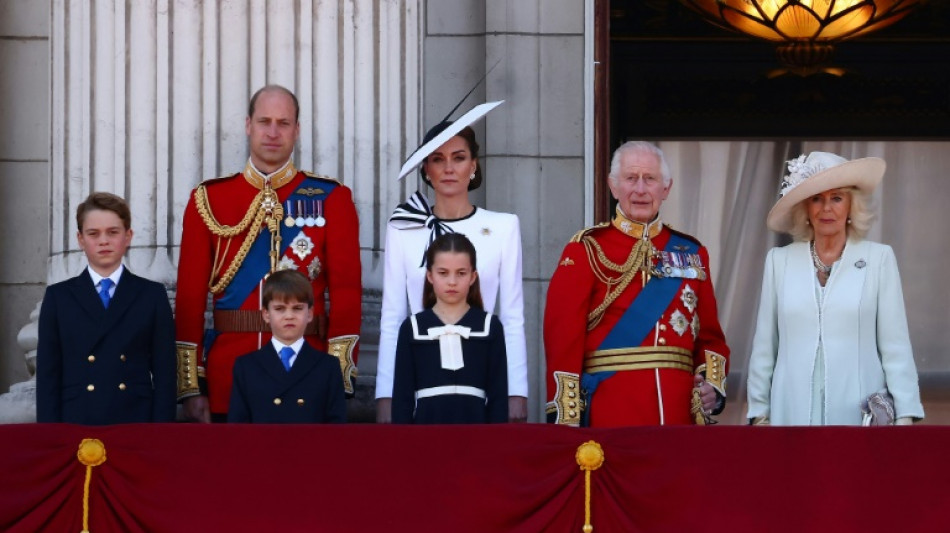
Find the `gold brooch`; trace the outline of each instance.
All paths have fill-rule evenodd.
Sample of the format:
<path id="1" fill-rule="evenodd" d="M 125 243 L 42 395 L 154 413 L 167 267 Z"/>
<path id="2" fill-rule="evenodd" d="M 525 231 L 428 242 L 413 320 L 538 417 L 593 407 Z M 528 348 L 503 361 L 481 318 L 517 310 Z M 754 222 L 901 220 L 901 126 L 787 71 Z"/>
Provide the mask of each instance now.
<path id="1" fill-rule="evenodd" d="M 491 230 L 487 227 L 485 227 L 481 229 L 481 234 L 487 236 L 491 234 Z"/>
<path id="2" fill-rule="evenodd" d="M 571 258 L 567 257 L 558 264 L 561 266 L 571 266 L 575 264 L 573 260 Z"/>

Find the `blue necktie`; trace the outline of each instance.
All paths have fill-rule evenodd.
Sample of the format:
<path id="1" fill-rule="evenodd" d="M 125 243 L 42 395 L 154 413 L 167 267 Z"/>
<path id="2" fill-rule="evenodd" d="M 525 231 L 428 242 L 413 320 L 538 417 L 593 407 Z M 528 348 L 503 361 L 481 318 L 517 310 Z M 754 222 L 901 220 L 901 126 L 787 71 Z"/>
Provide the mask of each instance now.
<path id="1" fill-rule="evenodd" d="M 100 282 L 100 289 L 98 294 L 105 308 L 108 308 L 110 301 L 111 297 L 109 291 L 113 284 L 112 280 L 108 278 L 103 278 Z"/>
<path id="2" fill-rule="evenodd" d="M 294 354 L 293 348 L 289 347 L 285 347 L 280 350 L 279 354 L 280 358 L 285 370 L 289 371 L 291 367 L 290 359 Z"/>

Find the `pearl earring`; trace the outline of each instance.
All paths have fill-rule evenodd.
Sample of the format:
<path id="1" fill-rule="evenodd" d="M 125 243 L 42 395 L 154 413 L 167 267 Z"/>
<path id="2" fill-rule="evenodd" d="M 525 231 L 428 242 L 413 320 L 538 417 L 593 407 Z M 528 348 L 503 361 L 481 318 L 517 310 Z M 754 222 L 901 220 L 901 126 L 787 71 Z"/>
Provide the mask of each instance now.
<path id="1" fill-rule="evenodd" d="M 470 181 L 475 179 L 476 173 L 473 171 L 469 177 Z"/>

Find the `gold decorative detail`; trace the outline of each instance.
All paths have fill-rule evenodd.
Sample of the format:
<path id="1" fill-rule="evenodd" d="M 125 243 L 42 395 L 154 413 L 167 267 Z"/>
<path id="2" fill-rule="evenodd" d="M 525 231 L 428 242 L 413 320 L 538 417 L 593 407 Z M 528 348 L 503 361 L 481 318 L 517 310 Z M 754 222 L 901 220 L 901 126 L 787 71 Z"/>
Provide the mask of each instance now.
<path id="1" fill-rule="evenodd" d="M 487 236 L 488 236 L 492 233 L 490 228 L 486 227 L 483 227 L 481 230 L 481 234 Z"/>
<path id="2" fill-rule="evenodd" d="M 310 186 L 308 187 L 301 187 L 294 191 L 294 194 L 298 194 L 303 195 L 310 197 L 325 194 L 325 191 L 322 189 Z"/>
<path id="3" fill-rule="evenodd" d="M 611 223 L 615 228 L 627 235 L 637 239 L 654 238 L 661 232 L 663 225 L 662 221 L 658 218 L 649 224 L 631 220 L 625 216 L 618 205 L 616 209 L 616 214 Z"/>
<path id="4" fill-rule="evenodd" d="M 200 395 L 200 390 L 197 377 L 203 375 L 203 370 L 198 368 L 197 344 L 184 342 L 176 342 L 178 386 L 178 400 L 192 396 Z"/>
<path id="5" fill-rule="evenodd" d="M 590 509 L 591 499 L 590 480 L 592 471 L 600 468 L 605 461 L 605 454 L 600 444 L 592 440 L 584 443 L 579 446 L 575 454 L 575 459 L 581 470 L 584 471 L 585 481 L 585 523 L 582 529 L 584 533 L 590 533 L 594 530 L 591 521 L 591 513 Z"/>
<path id="6" fill-rule="evenodd" d="M 584 370 L 588 372 L 621 371 L 666 368 L 678 369 L 693 373 L 693 362 L 692 353 L 686 348 L 657 346 L 655 347 L 645 347 L 623 348 L 607 350 L 598 350 L 585 354 Z"/>
<path id="7" fill-rule="evenodd" d="M 353 351 L 359 339 L 359 335 L 345 335 L 332 338 L 328 340 L 328 350 L 330 354 L 338 359 L 340 365 L 343 378 L 344 390 L 347 395 L 351 395 L 355 394 L 353 382 L 358 372 L 353 360 Z"/>
<path id="8" fill-rule="evenodd" d="M 588 314 L 587 321 L 588 331 L 592 330 L 600 321 L 607 308 L 623 293 L 638 273 L 643 272 L 644 280 L 648 279 L 654 249 L 651 241 L 647 239 L 639 239 L 633 247 L 626 261 L 622 264 L 617 264 L 609 260 L 598 242 L 591 236 L 584 236 L 581 241 L 584 246 L 590 267 L 596 278 L 607 286 L 604 299 L 595 309 Z"/>
<path id="9" fill-rule="evenodd" d="M 705 380 L 719 392 L 722 396 L 726 397 L 726 358 L 719 354 L 706 349 L 705 354 L 706 363 L 699 368 L 705 370 Z"/>
<path id="10" fill-rule="evenodd" d="M 103 443 L 97 439 L 91 439 L 87 438 L 82 440 L 77 451 L 77 458 L 80 463 L 86 466 L 86 470 L 83 491 L 83 526 L 82 533 L 89 533 L 89 489 L 91 481 L 92 468 L 103 464 L 106 460 L 106 450 Z"/>
<path id="11" fill-rule="evenodd" d="M 278 405 L 277 406 L 281 405 L 282 401 L 280 398 L 275 398 L 273 401 L 274 405 Z"/>
<path id="12" fill-rule="evenodd" d="M 219 239 L 215 254 L 209 286 L 210 291 L 214 294 L 218 294 L 224 290 L 232 280 L 260 232 L 262 226 L 266 225 L 271 235 L 271 272 L 276 271 L 277 267 L 281 239 L 279 231 L 279 224 L 284 214 L 283 208 L 276 193 L 269 183 L 265 182 L 262 189 L 251 202 L 242 220 L 235 226 L 221 225 L 213 215 L 205 185 L 199 185 L 194 192 L 195 204 L 198 212 L 209 231 Z M 220 239 L 227 239 L 225 250 L 230 246 L 230 239 L 248 231 L 237 253 L 226 270 L 218 277 L 223 265 L 223 257 Z"/>
<path id="13" fill-rule="evenodd" d="M 554 376 L 556 384 L 556 390 L 552 400 L 549 404 L 548 411 L 556 413 L 555 422 L 562 425 L 580 426 L 580 416 L 584 408 L 583 401 L 576 398 L 576 394 L 573 396 L 569 396 L 569 392 L 579 389 L 580 378 L 578 374 L 574 373 L 559 371 L 555 371 Z"/>
<path id="14" fill-rule="evenodd" d="M 261 173 L 253 166 L 249 160 L 245 167 L 243 174 L 247 182 L 259 190 L 263 189 L 266 187 L 277 189 L 290 182 L 296 176 L 297 172 L 292 160 L 288 160 L 283 167 L 272 173 L 268 176 Z"/>
<path id="15" fill-rule="evenodd" d="M 571 266 L 575 264 L 575 263 L 570 257 L 566 257 L 558 264 L 561 266 Z"/>

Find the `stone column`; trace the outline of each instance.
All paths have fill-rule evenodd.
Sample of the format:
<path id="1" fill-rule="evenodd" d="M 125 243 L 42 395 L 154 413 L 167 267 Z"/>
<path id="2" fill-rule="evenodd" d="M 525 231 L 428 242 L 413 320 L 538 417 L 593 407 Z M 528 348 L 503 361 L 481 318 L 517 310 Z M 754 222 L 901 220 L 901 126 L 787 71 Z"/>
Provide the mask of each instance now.
<path id="1" fill-rule="evenodd" d="M 75 208 L 89 192 L 102 189 L 125 197 L 131 205 L 135 235 L 125 263 L 133 272 L 164 283 L 174 292 L 183 211 L 192 188 L 202 180 L 239 171 L 248 157 L 244 127 L 248 99 L 257 88 L 270 83 L 282 84 L 296 93 L 301 105 L 301 137 L 295 157 L 297 167 L 333 176 L 352 188 L 358 211 L 369 317 L 360 363 L 362 387 L 373 388 L 378 318 L 371 320 L 381 286 L 380 250 L 388 212 L 405 191 L 394 179 L 405 155 L 415 147 L 418 131 L 420 28 L 419 0 L 98 0 L 51 0 L 51 75 L 50 252 L 46 282 L 54 283 L 79 274 L 86 262 L 76 242 Z M 23 346 L 35 345 L 35 322 L 24 328 Z"/>

